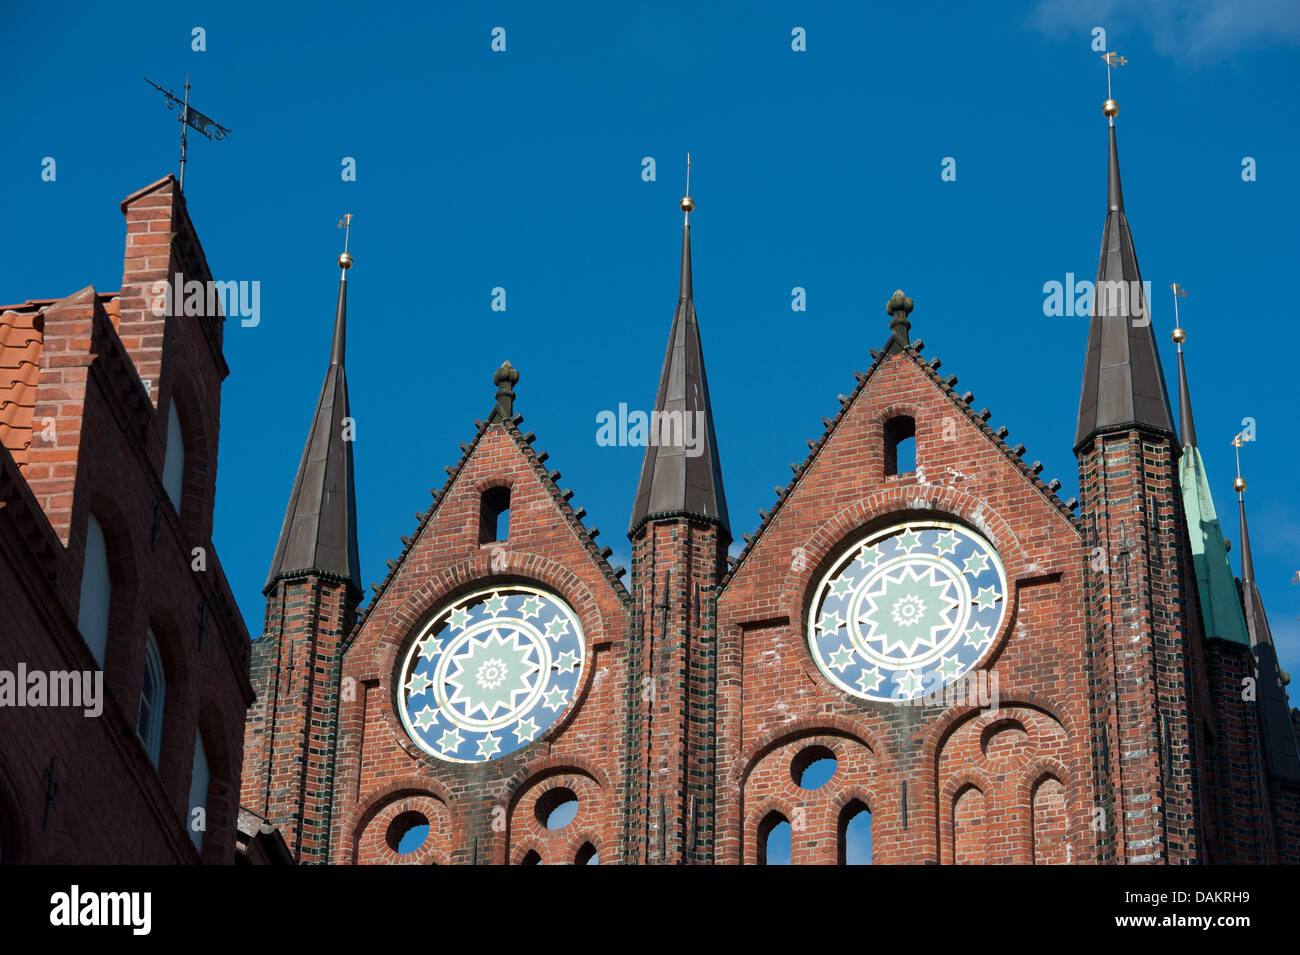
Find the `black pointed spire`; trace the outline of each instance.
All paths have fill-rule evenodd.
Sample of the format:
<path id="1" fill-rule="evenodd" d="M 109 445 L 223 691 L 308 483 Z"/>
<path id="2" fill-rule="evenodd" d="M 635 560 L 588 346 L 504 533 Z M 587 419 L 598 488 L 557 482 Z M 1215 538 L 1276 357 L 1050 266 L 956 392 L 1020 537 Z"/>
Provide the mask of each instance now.
<path id="1" fill-rule="evenodd" d="M 1182 329 L 1178 314 L 1178 298 L 1186 296 L 1186 290 L 1176 282 L 1171 287 L 1174 295 L 1175 327 L 1170 339 L 1176 344 L 1179 382 L 1179 421 L 1182 439 L 1181 443 L 1184 448 L 1196 447 L 1197 443 L 1187 376 L 1183 352 L 1183 344 L 1187 338 L 1187 333 Z"/>
<path id="2" fill-rule="evenodd" d="M 672 324 L 653 414 L 648 425 L 649 436 L 628 533 L 634 533 L 648 518 L 663 516 L 693 516 L 716 523 L 729 540 L 731 536 L 698 322 L 693 301 L 689 215 L 695 203 L 688 195 L 680 201 L 684 213 L 679 299 Z"/>
<path id="3" fill-rule="evenodd" d="M 1134 244 L 1124 210 L 1114 119 L 1119 105 L 1108 99 L 1104 111 L 1110 117 L 1109 136 L 1107 210 L 1093 304 L 1075 445 L 1077 451 L 1095 434 L 1131 428 L 1161 435 L 1174 436 L 1172 413 L 1151 322 L 1150 304 L 1140 274 Z"/>
<path id="4" fill-rule="evenodd" d="M 1300 752 L 1290 714 L 1290 706 L 1264 606 L 1256 585 L 1244 503 L 1245 481 L 1239 476 L 1234 483 L 1239 502 L 1242 571 L 1240 584 L 1242 601 L 1250 642 L 1256 661 L 1256 699 L 1267 765 L 1271 775 L 1300 783 Z"/>
<path id="5" fill-rule="evenodd" d="M 1181 443 L 1183 447 L 1197 447 L 1197 441 L 1183 353 L 1180 346 L 1177 354 L 1179 381 L 1180 424 L 1182 434 Z"/>
<path id="6" fill-rule="evenodd" d="M 347 271 L 354 261 L 346 251 L 339 258 L 341 274 L 330 361 L 299 467 L 265 589 L 269 591 L 278 579 L 316 573 L 351 583 L 359 595 L 363 589 L 360 582 L 352 443 L 354 426 L 350 415 L 344 363 L 346 326 Z"/>

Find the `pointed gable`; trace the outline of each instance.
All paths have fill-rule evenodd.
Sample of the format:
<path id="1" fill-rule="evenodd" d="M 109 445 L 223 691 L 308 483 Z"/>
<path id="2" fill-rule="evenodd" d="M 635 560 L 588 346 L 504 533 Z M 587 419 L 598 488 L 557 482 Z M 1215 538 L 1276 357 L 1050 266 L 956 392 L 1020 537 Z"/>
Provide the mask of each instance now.
<path id="1" fill-rule="evenodd" d="M 461 444 L 462 454 L 457 463 L 446 467 L 448 478 L 441 488 L 433 489 L 433 505 L 416 515 L 418 524 L 412 535 L 402 537 L 403 548 L 397 558 L 388 561 L 388 573 L 381 582 L 373 585 L 374 598 L 361 614 L 363 622 L 377 615 L 391 589 L 404 593 L 413 585 L 412 576 L 427 572 L 433 564 L 418 555 L 437 545 L 440 553 L 434 564 L 454 563 L 491 548 L 479 539 L 483 491 L 492 486 L 508 486 L 511 516 L 508 540 L 499 542 L 510 551 L 563 553 L 568 561 L 586 560 L 590 575 L 571 568 L 580 577 L 593 575 L 601 577 L 622 602 L 631 600 L 621 581 L 626 569 L 608 564 L 612 549 L 594 543 L 600 529 L 584 526 L 585 509 L 570 506 L 573 491 L 559 487 L 560 471 L 547 469 L 548 453 L 533 449 L 535 434 L 519 430 L 525 418 L 514 412 L 514 386 L 521 376 L 507 360 L 495 373 L 496 399 L 486 420 L 475 421 L 477 431 L 470 442 Z M 509 564 L 495 572 L 517 572 L 519 565 Z"/>
<path id="2" fill-rule="evenodd" d="M 840 409 L 833 418 L 823 418 L 824 430 L 802 463 L 790 464 L 794 475 L 787 485 L 777 488 L 777 502 L 771 510 L 762 510 L 757 531 L 744 534 L 745 546 L 724 581 L 724 588 L 746 573 L 769 573 L 771 561 L 790 562 L 790 553 L 782 553 L 790 535 L 781 534 L 777 552 L 759 561 L 760 567 L 745 569 L 775 525 L 784 520 L 806 525 L 796 500 L 825 497 L 848 509 L 871 495 L 905 488 L 916 490 L 911 499 L 937 501 L 951 491 L 1001 503 L 1015 497 L 1011 510 L 1037 501 L 1060 519 L 1063 530 L 1077 542 L 1080 527 L 1073 513 L 1074 502 L 1063 502 L 1055 493 L 1061 482 L 1044 483 L 1038 476 L 1041 464 L 1023 462 L 1024 445 L 1011 446 L 1004 440 L 1008 430 L 988 427 L 989 410 L 974 411 L 972 393 L 957 393 L 957 376 L 940 377 L 940 361 L 921 358 L 924 342 L 909 340 L 911 300 L 897 290 L 888 303 L 891 335 L 882 350 L 872 350 L 873 363 L 865 373 L 856 372 L 857 386 L 847 395 L 840 395 Z M 888 475 L 884 450 L 886 424 L 897 415 L 912 416 L 916 431 L 918 465 L 914 475 Z M 808 529 L 804 526 L 792 536 L 798 537 Z M 829 509 L 824 499 L 817 509 Z"/>

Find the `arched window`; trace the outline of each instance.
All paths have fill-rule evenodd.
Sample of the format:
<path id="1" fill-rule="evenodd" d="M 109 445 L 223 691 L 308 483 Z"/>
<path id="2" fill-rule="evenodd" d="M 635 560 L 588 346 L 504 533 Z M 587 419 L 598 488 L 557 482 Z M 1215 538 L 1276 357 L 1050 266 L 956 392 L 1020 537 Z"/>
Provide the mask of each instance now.
<path id="1" fill-rule="evenodd" d="M 848 803 L 840 813 L 838 831 L 839 865 L 872 865 L 872 823 L 871 812 L 865 803 L 855 798 Z"/>
<path id="2" fill-rule="evenodd" d="M 758 865 L 791 865 L 792 845 L 792 828 L 788 820 L 778 811 L 772 810 L 759 823 L 757 835 Z"/>
<path id="3" fill-rule="evenodd" d="M 519 863 L 526 866 L 531 865 L 541 865 L 542 862 L 540 854 L 534 850 L 530 850 Z"/>
<path id="4" fill-rule="evenodd" d="M 99 666 L 103 668 L 107 644 L 111 588 L 106 541 L 101 526 L 93 515 L 88 515 L 85 555 L 79 602 L 78 627 Z"/>
<path id="5" fill-rule="evenodd" d="M 202 852 L 204 834 L 207 827 L 207 812 L 206 807 L 210 779 L 209 768 L 203 744 L 201 734 L 196 731 L 194 755 L 189 800 L 189 813 L 187 819 L 187 828 L 196 849 Z"/>
<path id="6" fill-rule="evenodd" d="M 502 486 L 489 488 L 481 496 L 479 543 L 488 543 L 507 540 L 509 531 L 510 488 Z"/>
<path id="7" fill-rule="evenodd" d="M 983 792 L 973 785 L 968 785 L 954 798 L 952 819 L 953 827 L 954 864 L 985 864 L 987 860 L 985 837 L 985 800 Z"/>
<path id="8" fill-rule="evenodd" d="M 165 696 L 165 677 L 155 637 L 151 631 L 146 631 L 145 659 L 136 732 L 156 768 L 159 764 Z"/>
<path id="9" fill-rule="evenodd" d="M 162 480 L 166 492 L 178 514 L 181 508 L 184 467 L 184 438 L 174 399 L 169 405 L 165 457 Z"/>
<path id="10" fill-rule="evenodd" d="M 888 420 L 884 428 L 884 472 L 886 476 L 908 473 L 916 470 L 915 420 L 911 416 L 901 415 Z"/>
<path id="11" fill-rule="evenodd" d="M 575 860 L 575 865 L 600 865 L 599 853 L 593 845 L 588 842 L 583 845 L 577 852 Z"/>
<path id="12" fill-rule="evenodd" d="M 1033 844 L 1033 864 L 1064 864 L 1070 861 L 1066 848 L 1068 840 L 1067 825 L 1066 796 L 1064 786 L 1053 776 L 1047 775 L 1038 782 L 1032 794 Z"/>

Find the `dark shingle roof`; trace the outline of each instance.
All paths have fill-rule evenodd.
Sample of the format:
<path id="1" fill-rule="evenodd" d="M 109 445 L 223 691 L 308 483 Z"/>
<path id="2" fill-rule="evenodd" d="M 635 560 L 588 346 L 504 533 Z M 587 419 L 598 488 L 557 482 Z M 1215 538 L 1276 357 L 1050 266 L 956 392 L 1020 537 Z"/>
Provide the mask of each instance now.
<path id="1" fill-rule="evenodd" d="M 268 592 L 278 579 L 315 573 L 351 583 L 361 593 L 352 442 L 350 434 L 345 434 L 345 419 L 350 417 L 344 361 L 347 280 L 345 272 L 340 284 L 330 362 L 292 490 L 282 529 L 265 588 Z"/>
<path id="2" fill-rule="evenodd" d="M 1150 308 L 1140 274 L 1134 244 L 1124 210 L 1114 122 L 1109 127 L 1108 205 L 1091 316 L 1075 444 L 1076 451 L 1097 434 L 1130 428 L 1174 436 L 1172 412 L 1152 327 Z"/>

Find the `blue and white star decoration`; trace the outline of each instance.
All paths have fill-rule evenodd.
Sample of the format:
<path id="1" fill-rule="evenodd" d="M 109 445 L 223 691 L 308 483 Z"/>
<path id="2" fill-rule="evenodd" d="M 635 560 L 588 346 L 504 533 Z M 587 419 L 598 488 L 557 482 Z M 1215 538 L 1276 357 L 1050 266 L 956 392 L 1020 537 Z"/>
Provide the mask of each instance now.
<path id="1" fill-rule="evenodd" d="M 399 712 L 407 732 L 422 749 L 440 759 L 455 762 L 479 762 L 504 756 L 539 738 L 558 719 L 578 691 L 584 664 L 584 636 L 578 617 L 564 601 L 544 591 L 524 586 L 488 588 L 461 598 L 439 612 L 412 643 L 400 673 Z"/>
<path id="2" fill-rule="evenodd" d="M 898 702 L 926 695 L 956 680 L 975 667 L 995 641 L 1007 610 L 1006 573 L 992 545 L 977 533 L 954 523 L 923 521 L 896 525 L 871 535 L 848 550 L 826 573 L 814 594 L 808 624 L 809 647 L 821 672 L 844 692 L 869 701 Z"/>

